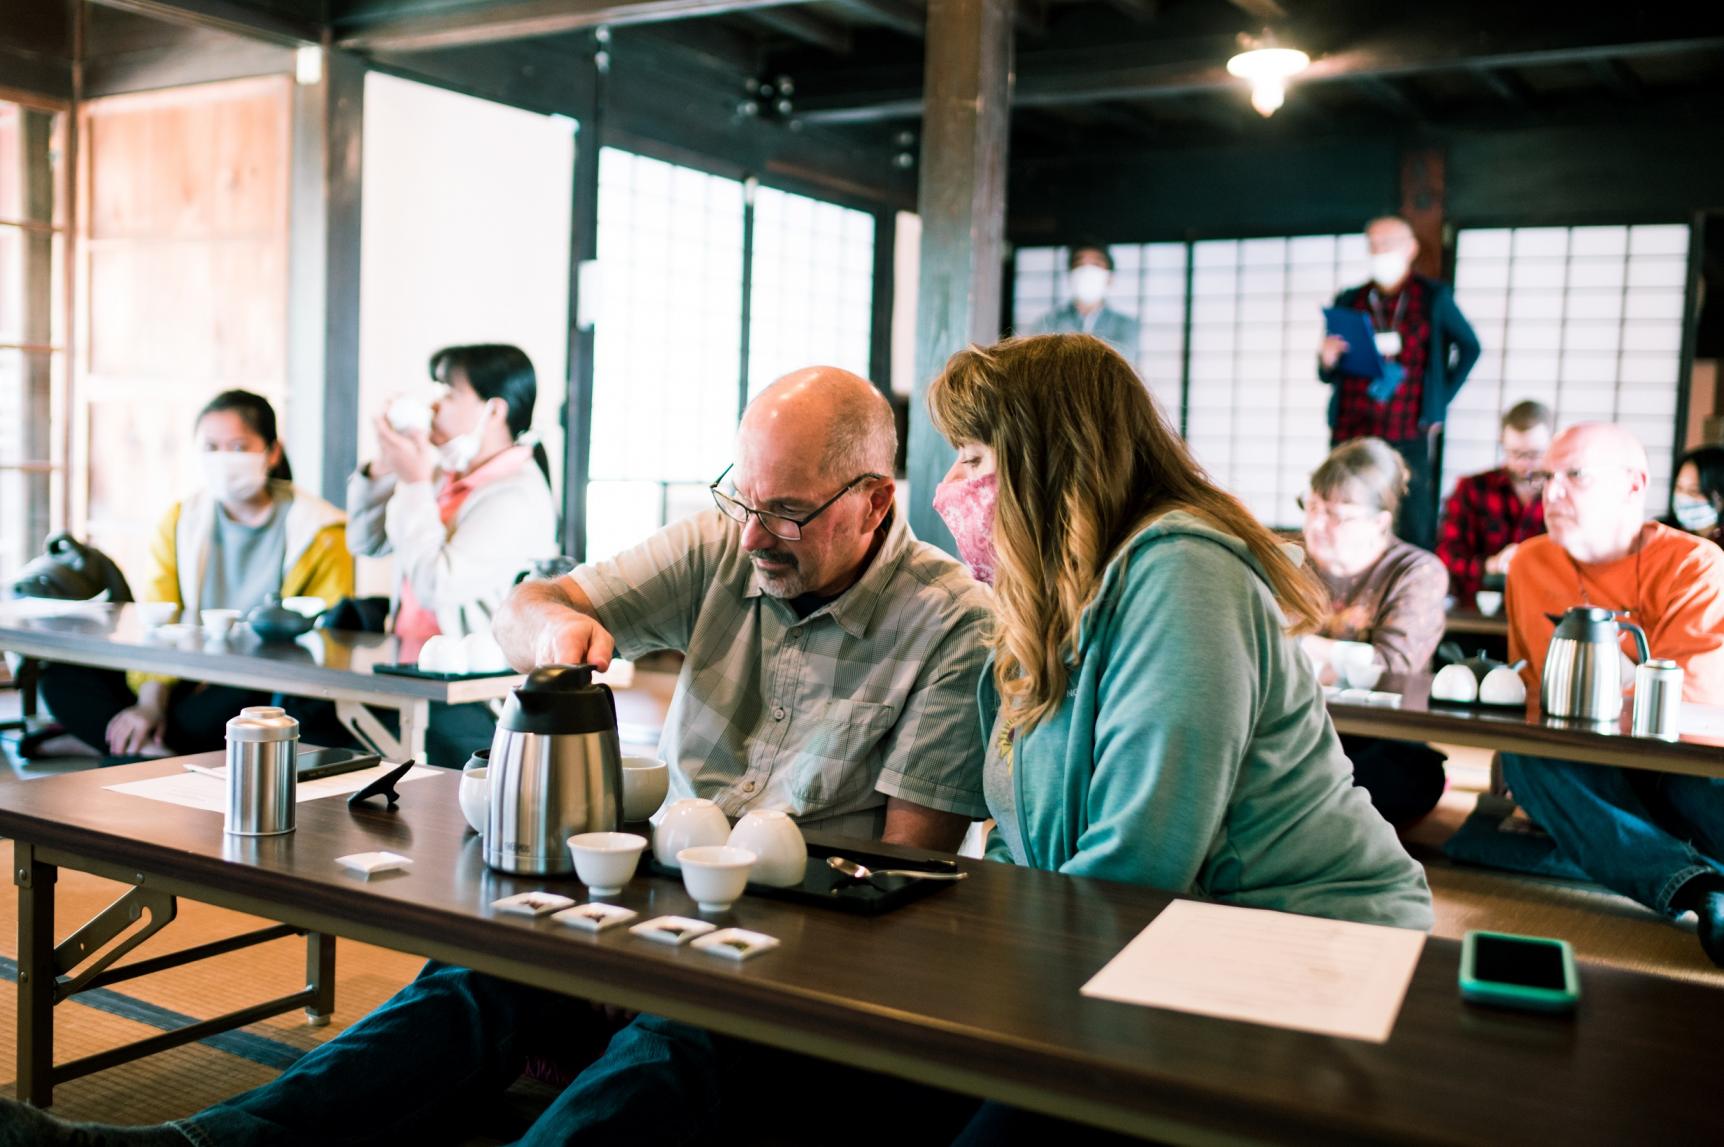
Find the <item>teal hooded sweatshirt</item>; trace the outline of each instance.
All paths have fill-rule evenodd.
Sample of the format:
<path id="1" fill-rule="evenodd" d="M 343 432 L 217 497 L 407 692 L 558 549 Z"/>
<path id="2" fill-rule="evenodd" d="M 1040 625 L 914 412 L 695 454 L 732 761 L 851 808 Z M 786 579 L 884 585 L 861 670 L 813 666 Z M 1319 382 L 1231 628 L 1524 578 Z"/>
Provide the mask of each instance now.
<path id="1" fill-rule="evenodd" d="M 1421 866 L 1411 859 L 1353 778 L 1308 659 L 1292 638 L 1263 571 L 1243 542 L 1185 511 L 1171 511 L 1142 529 L 1115 555 L 1080 623 L 1078 659 L 1063 706 L 1013 745 L 1012 788 L 1023 855 L 1014 856 L 1005 834 L 995 828 L 987 856 L 1038 868 L 1147 886 L 1238 905 L 1418 929 L 1432 926 L 1431 899 Z M 986 731 L 1000 706 L 991 671 L 983 673 L 979 705 Z"/>

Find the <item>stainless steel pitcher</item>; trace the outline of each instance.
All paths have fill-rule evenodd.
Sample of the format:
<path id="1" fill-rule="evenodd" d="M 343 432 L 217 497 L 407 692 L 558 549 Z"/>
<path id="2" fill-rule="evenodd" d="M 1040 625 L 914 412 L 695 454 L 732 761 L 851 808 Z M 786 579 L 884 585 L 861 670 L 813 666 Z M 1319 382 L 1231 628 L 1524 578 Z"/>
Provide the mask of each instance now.
<path id="1" fill-rule="evenodd" d="M 1620 637 L 1624 628 L 1634 635 L 1641 662 L 1650 659 L 1647 637 L 1639 625 L 1620 619 L 1612 610 L 1588 606 L 1579 606 L 1568 609 L 1560 618 L 1547 614 L 1558 624 L 1547 650 L 1541 685 L 1541 705 L 1544 716 L 1599 723 L 1615 722 L 1622 712 L 1624 683 L 1621 670 Z"/>
<path id="2" fill-rule="evenodd" d="M 577 833 L 616 830 L 621 820 L 621 760 L 614 701 L 608 686 L 592 682 L 593 666 L 551 665 L 534 670 L 507 701 L 492 744 L 489 763 L 490 805 L 483 851 L 487 865 L 509 873 L 545 875 L 572 873 L 574 865 L 565 841 Z"/>

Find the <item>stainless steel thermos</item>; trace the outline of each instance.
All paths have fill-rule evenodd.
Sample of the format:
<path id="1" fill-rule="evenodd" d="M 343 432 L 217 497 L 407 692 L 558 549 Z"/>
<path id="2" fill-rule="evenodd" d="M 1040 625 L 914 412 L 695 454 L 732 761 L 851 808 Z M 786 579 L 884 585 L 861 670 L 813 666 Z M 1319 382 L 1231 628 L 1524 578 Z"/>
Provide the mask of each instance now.
<path id="1" fill-rule="evenodd" d="M 1650 659 L 1637 666 L 1631 731 L 1634 735 L 1673 740 L 1679 737 L 1679 719 L 1684 670 L 1673 660 Z"/>
<path id="2" fill-rule="evenodd" d="M 295 831 L 296 765 L 300 724 L 280 707 L 256 706 L 245 708 L 226 725 L 227 804 L 224 830 L 233 835 L 254 836 L 278 835 Z"/>

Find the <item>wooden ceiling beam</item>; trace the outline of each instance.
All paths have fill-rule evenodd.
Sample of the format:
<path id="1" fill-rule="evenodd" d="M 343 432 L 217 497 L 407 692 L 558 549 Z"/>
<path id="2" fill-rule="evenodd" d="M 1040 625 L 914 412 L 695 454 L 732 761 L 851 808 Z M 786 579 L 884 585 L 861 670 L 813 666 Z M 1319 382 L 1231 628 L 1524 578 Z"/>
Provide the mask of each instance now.
<path id="1" fill-rule="evenodd" d="M 808 0 L 504 0 L 492 3 L 475 3 L 424 10 L 408 9 L 394 15 L 353 18 L 341 22 L 338 46 L 352 50 L 424 50 L 554 35 L 601 25 L 614 26 L 663 22 L 800 4 Z"/>
<path id="2" fill-rule="evenodd" d="M 925 39 L 927 16 L 925 10 L 910 0 L 834 0 L 833 6 L 842 9 L 903 34 L 918 39 Z"/>
<path id="3" fill-rule="evenodd" d="M 762 27 L 838 55 L 849 55 L 852 47 L 852 39 L 849 27 L 804 7 L 792 6 L 780 6 L 752 10 L 746 14 L 749 21 Z"/>

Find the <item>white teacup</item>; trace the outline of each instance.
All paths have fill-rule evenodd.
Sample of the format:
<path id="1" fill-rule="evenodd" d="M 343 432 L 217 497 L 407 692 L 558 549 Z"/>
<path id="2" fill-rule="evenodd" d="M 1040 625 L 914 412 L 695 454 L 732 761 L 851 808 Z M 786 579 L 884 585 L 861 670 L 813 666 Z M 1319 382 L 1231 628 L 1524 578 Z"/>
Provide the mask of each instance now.
<path id="1" fill-rule="evenodd" d="M 1463 664 L 1452 664 L 1441 668 L 1434 677 L 1430 689 L 1430 697 L 1434 700 L 1461 703 L 1472 703 L 1478 700 L 1478 679 L 1470 667 Z"/>
<path id="2" fill-rule="evenodd" d="M 783 810 L 756 810 L 745 814 L 733 828 L 728 839 L 729 846 L 754 852 L 757 857 L 751 876 L 755 882 L 776 887 L 799 886 L 804 879 L 808 856 L 805 840 L 798 826 Z"/>
<path id="3" fill-rule="evenodd" d="M 227 635 L 241 615 L 243 611 L 231 609 L 205 609 L 200 611 L 200 617 L 205 635 L 213 639 L 221 638 Z"/>
<path id="4" fill-rule="evenodd" d="M 1361 662 L 1351 661 L 1345 666 L 1345 682 L 1351 688 L 1372 690 L 1384 674 L 1385 667 L 1374 662 Z"/>
<path id="5" fill-rule="evenodd" d="M 1503 603 L 1503 594 L 1499 591 L 1493 591 L 1481 590 L 1475 594 L 1475 604 L 1480 614 L 1489 617 L 1494 617 L 1500 609 Z"/>
<path id="6" fill-rule="evenodd" d="M 486 766 L 469 764 L 463 771 L 458 792 L 458 798 L 461 810 L 471 829 L 482 836 L 485 832 L 488 820 L 490 797 L 488 770 Z"/>
<path id="7" fill-rule="evenodd" d="M 713 801 L 702 798 L 686 798 L 674 802 L 666 808 L 655 830 L 653 839 L 655 858 L 660 864 L 670 867 L 678 867 L 678 854 L 684 849 L 703 846 L 722 846 L 727 842 L 730 831 L 728 819 Z"/>
<path id="8" fill-rule="evenodd" d="M 668 767 L 666 762 L 648 757 L 629 756 L 622 758 L 622 790 L 623 820 L 629 822 L 646 821 L 652 817 L 663 804 L 668 792 Z"/>
<path id="9" fill-rule="evenodd" d="M 387 409 L 386 418 L 393 429 L 402 434 L 429 431 L 433 420 L 433 412 L 429 403 L 412 396 L 402 395 L 392 400 Z"/>
<path id="10" fill-rule="evenodd" d="M 466 673 L 502 673 L 511 669 L 506 655 L 489 630 L 480 630 L 468 635 L 459 642 Z"/>
<path id="11" fill-rule="evenodd" d="M 460 674 L 467 672 L 467 662 L 465 652 L 460 640 L 446 635 L 438 634 L 426 640 L 420 651 L 417 663 L 419 669 L 427 672 Z"/>
<path id="12" fill-rule="evenodd" d="M 756 856 L 750 850 L 722 845 L 686 847 L 676 854 L 686 890 L 697 902 L 702 912 L 723 912 L 728 910 L 744 890 Z"/>
<path id="13" fill-rule="evenodd" d="M 180 611 L 179 604 L 172 602 L 138 602 L 136 606 L 136 613 L 144 627 L 153 629 L 173 622 Z"/>
<path id="14" fill-rule="evenodd" d="M 1509 666 L 1499 666 L 1490 670 L 1479 685 L 1478 700 L 1483 703 L 1497 705 L 1523 705 L 1527 699 L 1526 685 L 1519 672 Z"/>
<path id="15" fill-rule="evenodd" d="M 574 862 L 577 875 L 593 896 L 616 896 L 634 875 L 641 855 L 648 843 L 645 837 L 636 834 L 616 832 L 594 832 L 572 835 L 567 842 Z"/>

